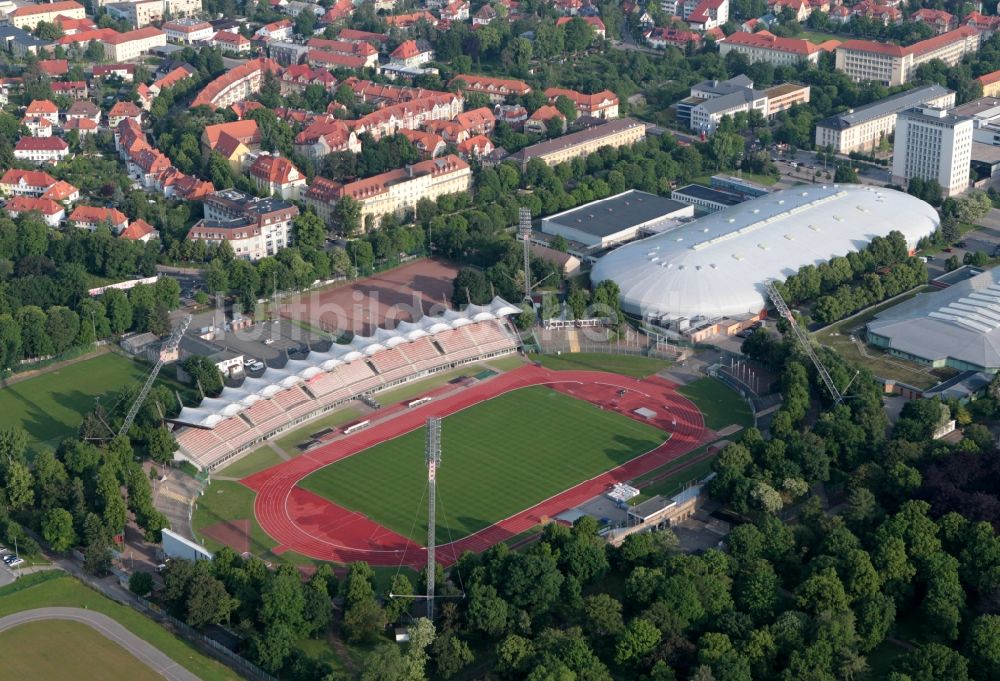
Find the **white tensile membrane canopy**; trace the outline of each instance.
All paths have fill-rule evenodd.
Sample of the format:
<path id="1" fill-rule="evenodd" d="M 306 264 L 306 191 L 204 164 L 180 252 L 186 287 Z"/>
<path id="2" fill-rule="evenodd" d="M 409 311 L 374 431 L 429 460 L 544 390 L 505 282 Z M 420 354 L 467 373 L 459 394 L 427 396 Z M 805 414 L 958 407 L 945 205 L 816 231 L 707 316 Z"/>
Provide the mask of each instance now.
<path id="1" fill-rule="evenodd" d="M 513 314 L 521 314 L 521 309 L 496 296 L 490 303 L 483 305 L 470 305 L 461 311 L 447 310 L 440 316 L 424 316 L 413 322 L 400 322 L 395 329 L 377 328 L 372 336 L 356 336 L 347 344 L 334 344 L 324 352 L 311 352 L 303 359 L 289 359 L 283 368 L 267 368 L 260 377 L 247 377 L 239 387 L 225 387 L 217 398 L 206 398 L 196 407 L 184 407 L 172 421 L 183 424 L 212 429 L 219 423 L 238 414 L 258 401 L 271 398 L 281 391 L 314 378 L 321 373 L 335 370 L 337 366 L 362 359 L 426 336 L 433 336 L 445 331 L 480 322 L 500 319 Z"/>

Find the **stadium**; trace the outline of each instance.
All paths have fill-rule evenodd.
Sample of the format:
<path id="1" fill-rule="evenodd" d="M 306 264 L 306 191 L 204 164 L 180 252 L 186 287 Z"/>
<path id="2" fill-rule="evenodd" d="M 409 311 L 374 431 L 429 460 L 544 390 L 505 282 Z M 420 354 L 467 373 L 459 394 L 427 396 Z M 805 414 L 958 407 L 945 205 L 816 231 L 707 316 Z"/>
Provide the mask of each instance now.
<path id="1" fill-rule="evenodd" d="M 355 336 L 349 344 L 332 344 L 325 352 L 311 352 L 303 359 L 290 360 L 281 368 L 269 368 L 259 377 L 248 377 L 237 387 L 225 387 L 218 397 L 203 399 L 197 407 L 184 407 L 173 420 L 180 456 L 202 470 L 211 471 L 290 427 L 337 408 L 358 397 L 436 372 L 483 359 L 513 353 L 518 347 L 517 334 L 506 325 L 506 317 L 520 312 L 519 308 L 497 298 L 487 305 L 471 305 L 461 312 L 450 310 L 439 316 L 425 316 L 414 322 L 400 322 L 394 330 L 378 328 L 372 337 Z"/>
<path id="2" fill-rule="evenodd" d="M 876 236 L 886 236 L 893 230 L 901 232 L 912 250 L 920 239 L 933 233 L 940 226 L 936 211 L 927 203 L 902 192 L 859 185 L 812 185 L 783 190 L 733 206 L 653 236 L 626 245 L 598 260 L 591 277 L 594 285 L 609 278 L 620 286 L 623 311 L 639 317 L 679 323 L 680 329 L 689 321 L 756 316 L 765 308 L 766 300 L 763 283 L 771 279 L 784 279 L 805 265 L 819 263 L 863 248 Z"/>

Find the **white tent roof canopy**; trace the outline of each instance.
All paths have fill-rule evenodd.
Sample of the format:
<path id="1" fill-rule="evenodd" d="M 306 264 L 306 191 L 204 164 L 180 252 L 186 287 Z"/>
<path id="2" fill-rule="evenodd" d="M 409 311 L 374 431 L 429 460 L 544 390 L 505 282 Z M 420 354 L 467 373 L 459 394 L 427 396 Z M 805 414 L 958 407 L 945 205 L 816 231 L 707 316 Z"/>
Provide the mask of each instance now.
<path id="1" fill-rule="evenodd" d="M 303 359 L 289 359 L 283 368 L 267 368 L 260 377 L 247 377 L 239 387 L 225 387 L 218 398 L 205 398 L 198 407 L 184 407 L 173 421 L 199 427 L 212 428 L 222 421 L 238 414 L 261 399 L 269 399 L 278 393 L 312 378 L 325 371 L 331 371 L 341 364 L 352 362 L 418 339 L 479 322 L 501 319 L 512 314 L 521 314 L 521 309 L 496 296 L 490 303 L 483 305 L 470 305 L 461 311 L 447 310 L 440 316 L 424 316 L 414 322 L 400 322 L 395 329 L 377 328 L 372 336 L 356 336 L 347 344 L 333 344 L 326 352 L 311 352 Z"/>

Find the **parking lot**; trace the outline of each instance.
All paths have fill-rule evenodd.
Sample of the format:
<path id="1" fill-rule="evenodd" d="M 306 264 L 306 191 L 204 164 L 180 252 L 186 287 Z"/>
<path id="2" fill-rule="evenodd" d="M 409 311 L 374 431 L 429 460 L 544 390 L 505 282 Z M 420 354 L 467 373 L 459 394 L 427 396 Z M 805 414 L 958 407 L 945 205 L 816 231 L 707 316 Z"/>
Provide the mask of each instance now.
<path id="1" fill-rule="evenodd" d="M 989 213 L 978 222 L 982 227 L 965 234 L 960 241 L 966 245 L 962 247 L 951 246 L 949 249 L 933 255 L 927 266 L 930 280 L 946 273 L 945 263 L 949 257 L 956 256 L 961 263 L 966 252 L 983 251 L 990 257 L 1000 245 L 1000 209 L 991 209 Z"/>

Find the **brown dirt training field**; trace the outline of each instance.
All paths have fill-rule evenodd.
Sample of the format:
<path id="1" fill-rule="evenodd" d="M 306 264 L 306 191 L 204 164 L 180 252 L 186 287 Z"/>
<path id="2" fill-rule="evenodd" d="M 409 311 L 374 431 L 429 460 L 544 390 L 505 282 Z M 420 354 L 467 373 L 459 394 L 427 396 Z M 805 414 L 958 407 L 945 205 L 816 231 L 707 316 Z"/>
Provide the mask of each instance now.
<path id="1" fill-rule="evenodd" d="M 394 327 L 398 321 L 410 321 L 424 314 L 433 314 L 447 306 L 452 293 L 452 283 L 459 267 L 438 260 L 422 259 L 383 273 L 324 290 L 307 293 L 294 300 L 281 303 L 281 317 L 308 323 L 335 336 L 347 332 L 369 336 L 377 326 Z"/>

